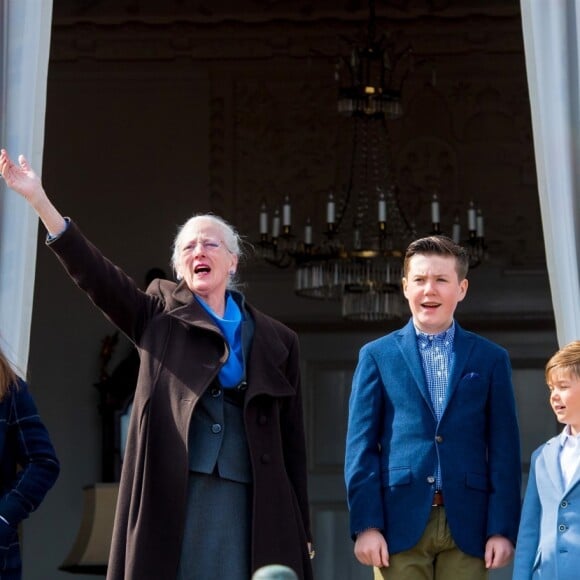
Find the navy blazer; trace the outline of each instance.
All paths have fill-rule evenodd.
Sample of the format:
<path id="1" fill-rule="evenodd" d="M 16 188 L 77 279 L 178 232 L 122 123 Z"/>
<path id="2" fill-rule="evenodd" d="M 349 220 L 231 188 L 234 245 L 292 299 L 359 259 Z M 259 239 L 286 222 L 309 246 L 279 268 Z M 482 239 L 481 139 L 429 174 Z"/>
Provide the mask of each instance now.
<path id="1" fill-rule="evenodd" d="M 21 578 L 21 561 L 17 530 L 21 521 L 37 508 L 58 477 L 60 466 L 48 433 L 40 418 L 34 402 L 25 382 L 19 379 L 17 385 L 12 385 L 8 393 L 0 402 L 0 579 L 15 580 Z"/>
<path id="2" fill-rule="evenodd" d="M 437 458 L 441 465 L 446 514 L 453 538 L 461 551 L 477 557 L 484 557 L 486 539 L 496 534 L 508 537 L 515 545 L 521 504 L 520 489 L 521 474 L 519 433 L 509 358 L 505 349 L 456 325 L 453 350 L 455 363 L 451 370 L 446 405 L 438 423 L 431 401 L 417 344 L 416 332 L 411 318 L 406 326 L 366 345 L 361 349 L 351 391 L 346 450 L 345 472 L 352 536 L 369 528 L 378 528 L 384 533 L 391 554 L 410 549 L 418 542 L 425 529 L 432 506 Z"/>
<path id="3" fill-rule="evenodd" d="M 513 580 L 545 579 L 550 580 L 577 580 L 580 575 L 580 470 L 577 470 L 567 488 L 563 484 L 559 460 L 560 445 L 558 437 L 554 437 L 533 452 L 530 471 L 524 502 L 515 556 Z"/>

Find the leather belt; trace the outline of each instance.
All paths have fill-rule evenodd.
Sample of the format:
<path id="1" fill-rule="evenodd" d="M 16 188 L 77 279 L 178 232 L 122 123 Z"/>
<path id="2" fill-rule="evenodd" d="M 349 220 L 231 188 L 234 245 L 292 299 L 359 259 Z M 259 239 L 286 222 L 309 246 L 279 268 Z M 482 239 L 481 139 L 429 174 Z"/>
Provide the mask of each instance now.
<path id="1" fill-rule="evenodd" d="M 436 491 L 434 494 L 432 503 L 432 507 L 437 507 L 444 506 L 444 502 L 443 495 L 441 491 Z"/>

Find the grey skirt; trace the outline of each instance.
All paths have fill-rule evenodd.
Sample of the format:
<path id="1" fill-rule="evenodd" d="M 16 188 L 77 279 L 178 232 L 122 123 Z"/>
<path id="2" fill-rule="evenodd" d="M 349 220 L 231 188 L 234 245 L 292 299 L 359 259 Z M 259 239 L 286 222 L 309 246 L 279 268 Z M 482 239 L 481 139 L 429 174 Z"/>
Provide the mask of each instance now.
<path id="1" fill-rule="evenodd" d="M 177 580 L 250 580 L 251 574 L 251 517 L 252 485 L 224 479 L 215 474 L 210 475 L 191 471 L 189 475 L 186 520 Z"/>

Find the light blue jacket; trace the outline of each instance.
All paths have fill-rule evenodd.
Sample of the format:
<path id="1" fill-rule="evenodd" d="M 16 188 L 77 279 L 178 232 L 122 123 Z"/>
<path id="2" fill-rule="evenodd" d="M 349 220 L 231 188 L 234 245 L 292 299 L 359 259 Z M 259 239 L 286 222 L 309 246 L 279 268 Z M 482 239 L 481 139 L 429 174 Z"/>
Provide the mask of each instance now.
<path id="1" fill-rule="evenodd" d="M 456 325 L 453 349 L 454 365 L 451 371 L 446 405 L 440 420 L 435 416 L 420 357 L 413 322 L 409 322 L 405 327 L 364 346 L 361 350 L 351 393 L 345 467 L 352 535 L 372 527 L 380 529 L 385 535 L 390 553 L 408 550 L 418 542 L 425 529 L 431 511 L 437 460 L 441 466 L 446 514 L 454 540 L 463 552 L 483 558 L 486 539 L 498 533 L 515 543 L 521 506 L 520 473 L 520 445 L 509 357 L 503 348 Z"/>
<path id="2" fill-rule="evenodd" d="M 580 471 L 577 471 L 569 485 L 565 489 L 562 478 L 559 461 L 560 441 L 558 436 L 551 439 L 532 453 L 529 479 L 525 495 L 519 532 L 517 541 L 513 580 L 578 580 L 580 576 Z"/>

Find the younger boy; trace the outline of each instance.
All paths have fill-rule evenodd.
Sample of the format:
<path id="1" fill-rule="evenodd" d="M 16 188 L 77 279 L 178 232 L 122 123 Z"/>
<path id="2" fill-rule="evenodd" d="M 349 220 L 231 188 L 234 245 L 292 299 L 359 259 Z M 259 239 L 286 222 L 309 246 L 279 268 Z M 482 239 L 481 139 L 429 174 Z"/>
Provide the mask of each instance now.
<path id="1" fill-rule="evenodd" d="M 580 356 L 580 340 L 568 344 L 553 355 L 546 365 L 545 375 L 550 393 L 550 403 L 558 421 L 565 425 L 561 434 L 549 440 L 532 454 L 529 478 L 525 496 L 517 544 L 513 580 L 529 580 L 533 578 L 544 578 L 552 580 L 577 580 L 580 576 Z"/>
<path id="2" fill-rule="evenodd" d="M 345 473 L 355 554 L 360 563 L 375 566 L 374 579 L 419 580 L 479 580 L 487 577 L 487 569 L 502 567 L 512 558 L 520 512 L 520 446 L 509 358 L 505 349 L 460 327 L 454 320 L 454 311 L 467 292 L 468 257 L 465 250 L 444 236 L 432 236 L 412 242 L 405 253 L 403 289 L 413 317 L 406 326 L 362 347 L 353 380 L 348 424 Z"/>

